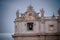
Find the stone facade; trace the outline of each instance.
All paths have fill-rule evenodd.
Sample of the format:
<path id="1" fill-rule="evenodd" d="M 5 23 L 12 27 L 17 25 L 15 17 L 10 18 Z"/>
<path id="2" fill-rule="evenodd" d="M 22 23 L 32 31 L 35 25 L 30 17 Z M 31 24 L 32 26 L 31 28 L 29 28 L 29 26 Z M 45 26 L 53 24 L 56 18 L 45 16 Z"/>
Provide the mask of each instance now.
<path id="1" fill-rule="evenodd" d="M 44 17 L 44 12 L 45 12 L 43 8 L 40 10 L 40 13 L 36 13 L 33 8 L 32 6 L 29 6 L 27 10 L 23 15 L 22 13 L 19 17 L 19 10 L 17 10 L 16 14 L 16 18 L 14 22 L 15 24 L 15 32 L 13 36 L 14 40 L 60 40 L 60 15 L 58 16 L 54 16 L 54 15 L 51 17 Z M 58 13 L 60 14 L 60 8 Z M 41 12 L 41 18 L 39 15 Z"/>

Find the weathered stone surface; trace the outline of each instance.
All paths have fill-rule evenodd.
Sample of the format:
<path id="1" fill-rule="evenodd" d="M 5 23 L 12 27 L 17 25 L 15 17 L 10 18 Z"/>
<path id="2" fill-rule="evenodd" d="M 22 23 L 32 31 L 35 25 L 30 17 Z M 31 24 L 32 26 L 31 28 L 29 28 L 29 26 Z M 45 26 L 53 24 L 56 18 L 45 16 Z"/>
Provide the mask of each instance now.
<path id="1" fill-rule="evenodd" d="M 16 18 L 14 22 L 15 24 L 15 32 L 13 36 L 14 40 L 60 40 L 60 32 L 59 34 L 60 30 L 60 16 L 57 16 L 57 19 L 55 16 L 51 17 L 44 17 L 44 12 L 46 11 L 42 9 L 41 11 L 40 9 L 41 14 L 41 18 L 39 15 L 39 14 L 36 13 L 33 9 L 33 7 L 29 6 L 27 10 L 24 14 L 21 14 L 20 18 L 19 15 L 19 11 L 16 12 Z M 33 30 L 28 30 L 28 27 L 30 28 L 32 25 L 33 25 L 33 28 L 32 26 Z M 32 24 L 29 24 L 30 26 L 27 26 L 27 23 L 31 23 L 32 22 L 34 24 L 30 25 Z M 51 24 L 52 26 L 53 27 L 50 26 Z M 52 29 L 52 30 L 51 31 L 51 29 Z"/>

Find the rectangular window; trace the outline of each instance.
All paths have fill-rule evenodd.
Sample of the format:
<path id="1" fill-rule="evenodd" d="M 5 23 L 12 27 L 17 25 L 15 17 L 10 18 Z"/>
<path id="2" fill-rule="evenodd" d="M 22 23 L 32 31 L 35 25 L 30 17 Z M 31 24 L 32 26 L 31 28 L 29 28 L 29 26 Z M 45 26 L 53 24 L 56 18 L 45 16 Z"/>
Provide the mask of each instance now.
<path id="1" fill-rule="evenodd" d="M 54 29 L 54 25 L 49 25 L 49 30 L 53 31 Z"/>
<path id="2" fill-rule="evenodd" d="M 31 22 L 32 23 L 27 23 L 27 30 L 33 30 L 33 23 Z"/>

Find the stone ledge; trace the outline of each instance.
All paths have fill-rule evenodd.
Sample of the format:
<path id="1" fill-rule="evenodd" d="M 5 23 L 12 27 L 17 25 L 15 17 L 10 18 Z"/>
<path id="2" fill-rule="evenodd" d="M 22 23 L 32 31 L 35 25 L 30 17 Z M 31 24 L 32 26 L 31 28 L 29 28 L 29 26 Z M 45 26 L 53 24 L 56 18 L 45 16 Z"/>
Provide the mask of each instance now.
<path id="1" fill-rule="evenodd" d="M 11 36 L 16 37 L 36 37 L 37 36 L 38 38 L 39 34 L 15 34 Z"/>
<path id="2" fill-rule="evenodd" d="M 27 34 L 21 34 L 17 33 L 17 34 L 12 35 L 12 37 L 34 37 L 45 36 L 60 36 L 60 34 L 56 33 L 39 33 L 41 34 L 37 33 L 31 34 L 33 33 Z"/>

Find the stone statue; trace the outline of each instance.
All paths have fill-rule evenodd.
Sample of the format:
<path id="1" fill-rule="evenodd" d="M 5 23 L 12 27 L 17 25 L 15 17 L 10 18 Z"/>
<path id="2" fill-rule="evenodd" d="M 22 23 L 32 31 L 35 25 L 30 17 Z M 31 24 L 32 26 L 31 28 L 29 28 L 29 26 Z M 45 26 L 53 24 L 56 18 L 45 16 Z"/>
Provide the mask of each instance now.
<path id="1" fill-rule="evenodd" d="M 44 14 L 44 9 L 42 7 L 42 10 L 39 11 L 43 14 Z"/>
<path id="2" fill-rule="evenodd" d="M 45 12 L 43 8 L 39 11 L 41 12 L 41 17 L 44 17 L 44 12 Z"/>
<path id="3" fill-rule="evenodd" d="M 60 15 L 60 7 L 58 11 L 59 17 Z"/>

